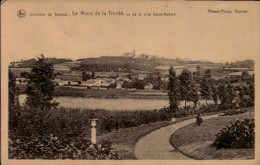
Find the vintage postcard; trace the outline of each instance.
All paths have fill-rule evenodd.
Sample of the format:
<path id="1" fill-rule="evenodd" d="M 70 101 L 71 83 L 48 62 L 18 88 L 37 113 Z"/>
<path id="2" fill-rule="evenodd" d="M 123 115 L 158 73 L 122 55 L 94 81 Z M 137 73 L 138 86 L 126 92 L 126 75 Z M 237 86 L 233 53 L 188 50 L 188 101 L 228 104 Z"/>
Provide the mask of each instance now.
<path id="1" fill-rule="evenodd" d="M 259 87 L 260 33 L 260 4 L 256 2 L 236 2 L 212 1 L 208 2 L 166 1 L 93 1 L 73 0 L 57 1 L 8 0 L 1 3 L 1 161 L 4 165 L 19 164 L 158 164 L 246 164 L 259 165 L 259 121 Z"/>

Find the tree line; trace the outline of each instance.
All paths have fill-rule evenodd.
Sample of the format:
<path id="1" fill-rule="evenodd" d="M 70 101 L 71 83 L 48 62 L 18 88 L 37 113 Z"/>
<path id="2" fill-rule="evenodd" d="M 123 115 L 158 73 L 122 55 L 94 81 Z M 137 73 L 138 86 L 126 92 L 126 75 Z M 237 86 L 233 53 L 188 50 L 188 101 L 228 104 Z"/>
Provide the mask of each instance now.
<path id="1" fill-rule="evenodd" d="M 182 73 L 178 77 L 173 67 L 169 68 L 169 80 L 167 89 L 170 105 L 170 109 L 173 113 L 179 110 L 180 101 L 185 101 L 184 109 L 186 109 L 186 102 L 193 102 L 196 109 L 200 97 L 206 100 L 206 105 L 208 100 L 213 100 L 215 105 L 222 109 L 229 109 L 241 107 L 249 107 L 254 105 L 255 88 L 254 83 L 254 75 L 249 75 L 247 71 L 243 72 L 237 85 L 231 84 L 229 78 L 222 79 L 217 81 L 212 78 L 211 71 L 210 69 L 207 69 L 204 74 L 201 78 L 197 79 L 198 78 L 196 74 L 192 74 L 188 69 L 183 69 Z"/>

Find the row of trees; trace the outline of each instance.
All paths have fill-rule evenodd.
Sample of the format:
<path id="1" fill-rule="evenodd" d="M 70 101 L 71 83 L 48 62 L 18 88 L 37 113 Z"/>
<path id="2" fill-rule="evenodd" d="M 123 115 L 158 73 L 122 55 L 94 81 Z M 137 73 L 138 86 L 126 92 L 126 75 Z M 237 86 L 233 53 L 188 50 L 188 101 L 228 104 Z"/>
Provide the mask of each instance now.
<path id="1" fill-rule="evenodd" d="M 82 72 L 82 81 L 86 81 L 92 79 L 94 80 L 95 78 L 95 74 L 94 70 L 91 71 L 91 75 L 89 72 L 90 71 L 86 71 L 85 68 Z"/>
<path id="2" fill-rule="evenodd" d="M 203 76 L 199 82 L 194 81 L 195 75 L 192 75 L 190 71 L 186 69 L 182 71 L 181 75 L 177 76 L 175 71 L 172 66 L 169 71 L 168 93 L 170 104 L 170 108 L 172 112 L 176 112 L 179 108 L 180 101 L 185 101 L 185 109 L 186 107 L 186 102 L 193 102 L 196 107 L 200 97 L 206 100 L 206 105 L 208 100 L 213 100 L 216 106 L 220 100 L 219 107 L 223 109 L 228 109 L 240 106 L 241 107 L 250 106 L 254 106 L 254 76 L 249 75 L 247 71 L 243 71 L 239 84 L 235 86 L 231 84 L 229 79 L 224 79 L 220 81 L 217 81 L 213 79 L 211 74 L 211 70 L 206 70 Z"/>
<path id="3" fill-rule="evenodd" d="M 170 110 L 173 110 L 171 111 L 176 112 L 179 108 L 180 101 L 184 100 L 185 102 L 185 109 L 186 107 L 186 103 L 192 101 L 196 107 L 198 102 L 199 97 L 194 79 L 193 78 L 190 71 L 186 69 L 183 70 L 180 76 L 177 77 L 176 73 L 172 65 L 169 71 L 168 93 L 170 104 Z"/>

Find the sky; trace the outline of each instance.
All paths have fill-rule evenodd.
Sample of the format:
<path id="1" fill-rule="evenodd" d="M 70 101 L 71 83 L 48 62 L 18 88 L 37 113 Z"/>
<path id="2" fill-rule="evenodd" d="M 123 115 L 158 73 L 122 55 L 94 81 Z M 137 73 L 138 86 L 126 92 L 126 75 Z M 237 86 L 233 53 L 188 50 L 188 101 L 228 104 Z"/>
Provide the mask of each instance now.
<path id="1" fill-rule="evenodd" d="M 248 14 L 240 15 L 207 14 L 208 7 L 202 10 L 198 5 L 194 5 L 192 11 L 186 6 L 182 7 L 177 7 L 169 2 L 167 4 L 154 2 L 153 5 L 144 3 L 139 4 L 135 3 L 126 4 L 122 2 L 110 3 L 86 3 L 82 4 L 78 3 L 65 3 L 61 5 L 57 3 L 43 3 L 40 5 L 36 3 L 6 3 L 2 11 L 4 13 L 2 30 L 4 55 L 9 56 L 10 61 L 34 58 L 39 54 L 43 54 L 47 57 L 68 58 L 75 60 L 81 58 L 108 56 L 119 56 L 126 52 L 135 50 L 137 55 L 143 53 L 167 58 L 198 59 L 208 60 L 214 62 L 227 62 L 248 59 L 253 59 L 259 55 L 258 45 L 260 40 L 256 37 L 257 26 L 254 19 L 256 17 L 253 12 Z M 176 17 L 144 17 L 100 16 L 88 16 L 48 17 L 30 16 L 31 13 L 67 13 L 71 15 L 72 11 L 103 11 L 107 12 L 108 10 L 115 11 L 122 11 L 126 13 L 138 12 L 142 13 L 149 12 L 176 12 Z M 21 18 L 17 17 L 17 10 L 22 9 L 26 11 L 26 18 Z"/>

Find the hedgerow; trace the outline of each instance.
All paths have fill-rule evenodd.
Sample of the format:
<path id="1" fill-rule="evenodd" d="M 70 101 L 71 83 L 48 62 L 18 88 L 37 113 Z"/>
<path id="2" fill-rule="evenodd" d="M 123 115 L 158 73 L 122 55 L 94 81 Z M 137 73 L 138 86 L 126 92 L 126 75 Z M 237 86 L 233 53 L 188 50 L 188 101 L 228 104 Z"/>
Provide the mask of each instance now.
<path id="1" fill-rule="evenodd" d="M 98 135 L 122 128 L 127 128 L 158 121 L 170 120 L 171 116 L 171 113 L 165 109 L 149 111 L 117 111 L 99 110 L 75 109 L 55 108 L 43 111 L 37 108 L 33 109 L 29 107 L 25 106 L 18 109 L 19 112 L 17 117 L 16 126 L 11 126 L 9 130 L 9 154 L 10 158 L 23 159 L 100 159 L 119 159 L 116 152 L 112 149 L 108 142 L 104 143 L 102 141 L 97 145 L 91 145 L 90 141 L 89 141 L 91 129 L 90 119 L 97 118 L 97 135 Z"/>
<path id="2" fill-rule="evenodd" d="M 242 121 L 239 120 L 235 122 L 231 123 L 231 125 L 227 126 L 221 130 L 220 131 L 220 132 L 216 134 L 216 138 L 213 144 L 215 146 L 218 148 L 254 148 L 255 140 L 255 121 L 252 117 L 252 119 L 245 119 Z"/>
<path id="3" fill-rule="evenodd" d="M 102 141 L 97 144 L 93 144 L 86 138 L 81 137 L 77 137 L 65 139 L 61 139 L 56 136 L 53 136 L 53 134 L 49 134 L 51 135 L 45 136 L 33 137 L 23 141 L 19 139 L 13 140 L 9 139 L 9 158 L 12 159 L 70 159 L 86 159 L 90 160 L 95 159 L 120 159 L 117 152 L 111 148 L 111 143 L 106 141 Z"/>

